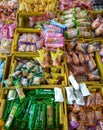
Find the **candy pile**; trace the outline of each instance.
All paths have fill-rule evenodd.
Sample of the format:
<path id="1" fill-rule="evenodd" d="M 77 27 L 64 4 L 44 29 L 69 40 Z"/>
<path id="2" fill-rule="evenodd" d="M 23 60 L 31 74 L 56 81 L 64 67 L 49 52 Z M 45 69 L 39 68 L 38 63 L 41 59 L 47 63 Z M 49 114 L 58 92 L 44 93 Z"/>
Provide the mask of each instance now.
<path id="1" fill-rule="evenodd" d="M 50 51 L 48 49 L 44 48 L 39 50 L 38 49 L 39 57 L 35 59 L 37 59 L 37 60 L 43 68 L 47 68 L 51 66 L 53 66 L 58 67 L 62 65 L 63 53 L 64 53 L 63 50 L 59 49 L 55 49 Z"/>
<path id="2" fill-rule="evenodd" d="M 14 71 L 15 72 L 11 74 L 9 79 L 5 80 L 4 79 L 4 83 L 5 87 L 9 87 L 13 85 L 13 81 L 18 78 L 20 79 L 20 81 L 21 85 L 27 87 L 37 85 L 46 84 L 44 85 L 48 84 L 50 85 L 61 84 L 64 78 L 62 73 L 61 75 L 61 67 L 55 68 L 57 67 L 52 67 L 51 65 L 51 69 L 49 65 L 48 67 L 50 68 L 46 68 L 44 69 L 33 60 L 26 60 L 20 59 L 16 59 L 18 63 Z"/>
<path id="3" fill-rule="evenodd" d="M 43 39 L 38 36 L 37 34 L 31 34 L 33 33 L 29 34 L 31 33 L 25 33 L 19 36 L 18 47 L 18 51 L 21 52 L 36 52 L 37 50 L 42 48 L 44 43 Z"/>
<path id="4" fill-rule="evenodd" d="M 103 1 L 101 0 L 97 1 L 99 0 L 92 0 L 93 8 L 95 10 L 102 10 L 103 8 Z"/>
<path id="5" fill-rule="evenodd" d="M 6 105 L 5 110 L 3 117 L 3 119 L 6 123 L 5 124 L 5 128 L 8 129 L 12 130 L 15 129 L 26 129 L 30 130 L 37 129 L 47 129 L 59 128 L 60 124 L 59 123 L 59 104 L 58 102 L 54 102 L 54 90 L 48 89 L 38 89 L 34 90 L 31 90 L 28 92 L 25 91 L 25 97 L 21 100 L 20 101 L 17 95 L 16 97 L 15 90 L 11 90 L 9 91 Z M 14 97 L 11 96 L 14 95 Z"/>
<path id="6" fill-rule="evenodd" d="M 94 36 L 96 37 L 103 36 L 103 17 L 100 15 L 98 15 L 97 18 L 95 18 L 91 26 L 93 31 L 94 31 Z"/>
<path id="7" fill-rule="evenodd" d="M 0 53 L 4 53 L 9 54 L 11 53 L 12 41 L 14 34 L 15 29 L 17 25 L 17 24 L 16 20 L 13 24 L 4 24 L 1 20 L 0 22 Z"/>
<path id="8" fill-rule="evenodd" d="M 37 65 L 38 64 L 34 62 L 36 61 L 30 60 L 25 60 L 17 59 L 18 63 L 17 67 L 15 69 L 14 74 L 13 72 L 10 76 L 10 79 L 4 81 L 6 87 L 9 87 L 9 85 L 13 85 L 13 80 L 16 80 L 14 79 L 20 78 L 20 83 L 21 81 L 22 86 L 26 86 L 27 88 L 27 86 L 40 85 L 41 81 L 42 83 L 43 72 L 43 68 L 42 70 L 41 66 Z"/>
<path id="9" fill-rule="evenodd" d="M 98 43 L 91 44 L 89 43 L 82 43 L 78 41 L 76 39 L 72 41 L 67 44 L 66 60 L 68 64 L 68 66 L 69 74 L 70 74 L 74 75 L 78 82 L 85 81 L 93 81 L 100 80 L 99 70 L 98 70 L 95 59 L 95 53 L 93 52 L 96 52 L 99 45 Z"/>
<path id="10" fill-rule="evenodd" d="M 34 1 L 22 0 L 24 1 L 20 2 L 19 9 L 20 12 L 38 12 L 36 13 L 41 12 L 55 12 L 57 7 L 58 7 L 57 4 L 56 0 L 38 0 L 40 1 L 36 0 Z"/>
<path id="11" fill-rule="evenodd" d="M 66 30 L 65 35 L 66 39 L 77 38 L 77 37 L 82 38 L 90 38 L 92 36 L 90 31 L 90 27 L 91 23 L 89 22 L 88 21 L 88 14 L 86 10 L 82 10 L 82 9 L 78 7 L 79 8 L 73 8 L 63 12 L 63 16 L 61 16 L 61 22 L 62 22 L 66 25 L 67 29 L 67 32 Z"/>
<path id="12" fill-rule="evenodd" d="M 7 0 L 4 0 L 0 1 L 0 17 L 2 21 L 9 22 L 11 21 L 12 22 L 16 21 L 16 15 L 18 4 L 18 0 L 13 0 L 5 1 Z"/>
<path id="13" fill-rule="evenodd" d="M 68 102 L 67 108 L 69 124 L 69 129 L 72 130 L 102 130 L 103 128 L 102 123 L 103 125 L 102 118 L 103 120 L 102 113 L 103 115 L 102 111 L 103 111 L 102 107 L 103 99 L 101 93 L 101 91 L 100 90 L 96 92 L 92 92 L 90 93 L 92 94 L 88 93 L 89 92 L 87 88 L 83 86 L 85 85 L 84 84 L 80 84 L 80 90 L 76 91 L 77 90 L 73 90 L 73 87 L 66 87 L 67 96 Z M 88 95 L 90 94 L 90 96 Z"/>
<path id="14" fill-rule="evenodd" d="M 60 4 L 60 10 L 66 10 L 70 8 L 81 7 L 85 9 L 91 10 L 92 9 L 92 5 L 91 0 L 81 0 L 83 1 L 77 0 L 59 0 Z"/>
<path id="15" fill-rule="evenodd" d="M 44 37 L 45 41 L 45 47 L 60 48 L 64 46 L 64 40 L 63 33 L 63 29 L 55 26 L 53 25 L 45 25 L 42 32 L 42 37 Z"/>
<path id="16" fill-rule="evenodd" d="M 49 12 L 43 15 L 38 17 L 34 16 L 33 17 L 29 17 L 29 27 L 37 28 L 42 29 L 43 27 L 44 26 L 48 24 L 50 24 L 50 19 L 56 18 L 55 17 L 55 15 L 51 12 Z M 27 18 L 26 19 L 27 21 Z M 28 27 L 28 24 L 27 25 Z"/>

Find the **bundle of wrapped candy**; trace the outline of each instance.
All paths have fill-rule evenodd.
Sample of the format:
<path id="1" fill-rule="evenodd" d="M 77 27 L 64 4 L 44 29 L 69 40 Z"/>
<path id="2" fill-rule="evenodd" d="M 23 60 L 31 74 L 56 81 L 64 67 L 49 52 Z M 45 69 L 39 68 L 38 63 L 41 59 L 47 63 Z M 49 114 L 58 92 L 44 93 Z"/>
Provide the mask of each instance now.
<path id="1" fill-rule="evenodd" d="M 92 43 L 94 44 L 86 43 L 81 43 L 81 40 L 80 42 L 75 39 L 74 40 L 68 43 L 66 48 L 67 48 L 66 56 L 66 60 L 68 65 L 66 66 L 68 66 L 69 74 L 70 74 L 74 75 L 77 80 L 77 81 L 81 82 L 82 81 L 93 81 L 100 80 L 99 70 L 98 70 L 96 61 L 95 52 L 99 49 L 97 49 L 99 45 L 98 43 Z"/>
<path id="2" fill-rule="evenodd" d="M 39 0 L 32 1 L 34 0 L 28 1 L 29 0 L 24 0 L 20 2 L 19 9 L 20 12 L 29 12 L 27 13 L 36 12 L 55 12 L 58 7 L 57 2 L 56 0 L 41 0 L 37 1 Z"/>
<path id="3" fill-rule="evenodd" d="M 55 102 L 54 95 L 54 90 L 48 89 L 38 89 L 27 91 L 23 91 L 20 86 L 19 81 L 15 80 L 17 81 L 14 81 L 15 85 L 18 89 L 17 89 L 17 93 L 15 90 L 11 90 L 8 92 L 6 105 L 4 114 L 2 118 L 4 120 L 5 124 L 5 128 L 6 130 L 11 129 L 9 130 L 18 129 L 26 129 L 30 130 L 37 129 L 48 129 L 53 130 L 51 129 L 58 128 L 59 130 L 60 125 L 59 106 L 59 102 Z"/>
<path id="4" fill-rule="evenodd" d="M 30 33 L 23 33 L 23 34 L 19 36 L 18 45 L 18 51 L 21 52 L 36 52 L 37 50 L 42 48 L 44 44 L 44 40 L 42 37 L 41 39 L 39 35 L 35 33 L 36 34 Z"/>
<path id="5" fill-rule="evenodd" d="M 91 31 L 90 28 L 91 23 L 88 21 L 88 14 L 86 10 L 83 10 L 79 7 L 75 8 L 72 8 L 68 10 L 63 12 L 63 14 L 60 19 L 61 19 L 61 22 L 67 27 L 67 31 L 65 31 L 65 35 L 66 39 L 70 39 L 79 37 L 80 38 L 88 38 L 92 37 Z"/>
<path id="6" fill-rule="evenodd" d="M 103 36 L 103 17 L 100 15 L 98 15 L 97 18 L 93 19 L 95 18 L 93 18 L 91 27 L 94 32 L 94 37 L 98 37 Z"/>
<path id="7" fill-rule="evenodd" d="M 18 0 L 13 0 L 5 1 L 7 0 L 4 0 L 0 1 L 0 18 L 2 18 L 2 21 L 8 21 L 6 22 L 10 21 L 12 22 L 16 21 L 16 14 L 18 6 Z"/>
<path id="8" fill-rule="evenodd" d="M 90 93 L 86 86 L 84 85 L 86 84 L 80 84 L 80 90 L 74 90 L 73 87 L 66 87 L 67 99 L 67 108 L 69 124 L 69 129 L 72 130 L 102 130 L 103 128 L 103 123 L 102 118 L 103 120 L 102 113 L 103 109 L 102 107 L 103 99 L 100 89 L 95 92 L 92 91 L 90 95 Z"/>
<path id="9" fill-rule="evenodd" d="M 68 10 L 69 8 L 80 7 L 84 8 L 85 9 L 91 10 L 93 7 L 92 8 L 92 4 L 91 0 L 81 0 L 83 1 L 77 0 L 59 0 L 60 4 L 60 10 Z"/>

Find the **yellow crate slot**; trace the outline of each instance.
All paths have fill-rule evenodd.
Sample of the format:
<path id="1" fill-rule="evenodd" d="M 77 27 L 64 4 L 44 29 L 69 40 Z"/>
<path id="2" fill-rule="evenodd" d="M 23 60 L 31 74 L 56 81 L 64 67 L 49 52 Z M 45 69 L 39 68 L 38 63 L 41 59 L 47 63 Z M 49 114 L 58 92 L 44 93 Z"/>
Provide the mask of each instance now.
<path id="1" fill-rule="evenodd" d="M 14 54 L 12 57 L 11 65 L 10 69 L 9 78 L 10 76 L 14 71 L 17 65 L 16 57 L 17 58 L 29 59 L 33 59 L 35 57 L 39 57 L 36 55 L 25 55 L 22 53 L 18 54 Z M 64 79 L 61 84 L 53 85 L 40 85 L 39 86 L 40 89 L 42 86 L 44 87 L 45 86 L 48 88 L 49 86 L 49 88 L 53 86 L 54 87 L 64 87 L 66 83 L 66 75 L 65 77 L 66 74 L 64 72 L 64 65 L 58 67 L 61 68 L 61 74 L 63 74 Z M 36 87 L 36 85 L 34 86 L 29 86 L 30 89 L 31 87 L 31 89 L 35 87 Z M 9 87 L 11 88 L 15 87 L 13 86 Z M 24 88 L 25 88 L 25 87 L 24 86 Z"/>
<path id="2" fill-rule="evenodd" d="M 33 54 L 38 55 L 38 52 L 19 52 L 18 49 L 18 43 L 19 37 L 21 33 L 36 33 L 40 34 L 41 30 L 39 29 L 35 29 L 25 28 L 27 29 L 23 28 L 17 28 L 15 32 L 14 37 L 12 48 L 12 53 L 15 54 L 19 54 L 23 53 L 25 56 L 25 54 L 30 55 L 35 55 Z"/>
<path id="3" fill-rule="evenodd" d="M 3 88 L 2 97 L 2 99 L 0 99 L 0 103 L 3 102 L 4 102 L 4 104 L 1 110 L 1 106 L 0 109 L 0 119 L 2 119 L 2 118 L 6 104 L 7 96 L 9 90 L 13 90 L 15 88 L 11 89 Z M 65 116 L 64 107 L 64 103 L 59 103 L 59 107 L 60 117 L 60 124 L 63 128 L 61 130 L 65 130 L 64 127 L 65 128 L 64 124 L 66 115 Z M 31 89 L 27 88 L 24 88 L 24 90 L 29 91 L 30 90 L 34 90 L 38 88 L 39 90 L 40 88 L 38 87 L 36 87 Z M 2 120 L 1 120 L 0 121 L 0 127 L 2 126 L 3 129 L 5 124 Z M 51 88 L 43 86 L 44 87 L 40 87 L 46 89 L 54 89 L 54 88 L 52 85 Z M 60 88 L 62 89 L 61 86 Z M 64 97 L 64 92 L 63 95 Z M 1 124 L 1 122 L 2 122 L 2 123 Z M 2 129 L 0 129 L 0 130 L 1 130 Z"/>

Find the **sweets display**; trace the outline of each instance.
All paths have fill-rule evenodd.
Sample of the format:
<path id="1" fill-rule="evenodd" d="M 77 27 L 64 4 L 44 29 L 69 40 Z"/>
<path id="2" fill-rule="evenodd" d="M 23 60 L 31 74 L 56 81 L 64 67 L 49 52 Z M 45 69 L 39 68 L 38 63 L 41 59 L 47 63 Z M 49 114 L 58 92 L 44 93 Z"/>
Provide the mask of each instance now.
<path id="1" fill-rule="evenodd" d="M 36 34 L 29 33 L 25 33 L 19 36 L 18 45 L 18 51 L 21 52 L 35 52 L 38 50 L 36 49 L 41 49 L 42 48 L 44 44 L 44 40 L 41 38 Z"/>
<path id="2" fill-rule="evenodd" d="M 4 22 L 12 22 L 16 21 L 16 14 L 18 6 L 18 0 L 13 0 L 5 1 L 7 0 L 3 0 L 1 1 L 0 2 L 0 17 L 3 23 Z"/>
<path id="3" fill-rule="evenodd" d="M 69 75 L 71 74 L 75 76 L 74 77 L 78 80 L 77 81 L 81 82 L 84 81 L 95 81 L 100 80 L 100 78 L 99 69 L 98 69 L 95 57 L 95 52 L 96 52 L 99 45 L 98 43 L 91 44 L 89 43 L 82 43 L 78 41 L 76 39 L 68 43 L 66 49 L 67 49 L 66 54 L 66 60 L 68 65 Z"/>
<path id="4" fill-rule="evenodd" d="M 51 0 L 53 1 L 49 0 L 45 0 L 47 1 L 43 0 L 37 1 L 38 0 L 32 1 L 22 0 L 24 1 L 20 2 L 19 9 L 20 12 L 55 12 L 55 10 L 58 6 L 56 0 Z"/>
<path id="5" fill-rule="evenodd" d="M 1 55 L 0 65 L 0 130 L 103 130 L 103 76 L 102 72 L 103 66 L 103 44 L 102 46 L 103 38 L 103 12 L 102 8 L 103 4 L 102 0 L 19 0 L 0 0 L 0 57 Z"/>
<path id="6" fill-rule="evenodd" d="M 18 58 L 14 60 L 16 61 L 14 62 L 17 62 L 17 65 L 14 71 L 14 73 L 10 74 L 10 75 L 9 79 L 5 80 L 4 81 L 5 88 L 6 87 L 14 86 L 12 85 L 14 84 L 13 81 L 19 78 L 20 80 L 21 85 L 26 87 L 38 85 L 48 84 L 50 85 L 61 84 L 64 78 L 64 76 L 65 75 L 61 74 L 61 67 L 56 68 L 56 67 L 51 66 L 50 68 L 49 65 L 47 69 L 47 67 L 44 69 L 38 64 L 34 61 L 36 60 L 27 60 Z"/>
<path id="7" fill-rule="evenodd" d="M 28 92 L 25 91 L 25 97 L 22 101 L 22 103 L 19 99 L 18 96 L 15 95 L 14 99 L 12 100 L 9 99 L 11 98 L 7 98 L 7 100 L 5 110 L 3 117 L 3 119 L 5 122 L 5 128 L 6 130 L 11 129 L 11 130 L 16 129 L 26 129 L 30 130 L 35 129 L 45 129 L 47 128 L 52 130 L 54 128 L 58 128 L 60 127 L 59 116 L 59 102 L 53 102 L 55 101 L 53 95 L 54 97 L 54 90 L 48 89 L 34 89 L 36 90 L 31 90 Z M 10 89 L 9 93 L 11 91 Z M 25 108 L 26 106 L 26 110 Z M 44 96 L 46 97 L 43 97 Z"/>
<path id="8" fill-rule="evenodd" d="M 78 6 L 79 7 L 80 7 L 90 10 L 92 9 L 92 4 L 91 0 L 81 0 L 83 1 L 77 0 L 59 0 L 60 4 L 60 10 L 68 10 L 69 8 L 73 8 Z"/>
<path id="9" fill-rule="evenodd" d="M 103 128 L 101 124 L 102 124 L 103 116 L 102 118 L 103 112 L 102 114 L 103 109 L 102 105 L 103 101 L 103 98 L 100 90 L 95 92 L 91 92 L 91 94 L 89 95 L 85 95 L 88 97 L 83 96 L 83 94 L 81 90 L 80 92 L 82 84 L 80 84 L 80 90 L 76 91 L 78 90 L 73 90 L 73 89 L 72 85 L 71 87 L 66 87 L 67 99 L 67 108 L 69 128 L 71 130 L 82 130 L 80 129 L 85 130 L 102 130 L 102 128 Z M 85 93 L 85 88 L 84 91 Z M 79 97 L 79 101 L 78 99 Z"/>
<path id="10" fill-rule="evenodd" d="M 76 37 L 83 38 L 88 38 L 92 37 L 92 36 L 90 28 L 91 23 L 88 21 L 88 14 L 86 10 L 83 10 L 79 7 L 75 8 L 72 8 L 68 10 L 63 12 L 63 16 L 61 16 L 61 22 L 65 23 L 63 24 L 66 25 L 67 29 L 65 32 L 65 38 L 67 39 L 78 38 Z"/>

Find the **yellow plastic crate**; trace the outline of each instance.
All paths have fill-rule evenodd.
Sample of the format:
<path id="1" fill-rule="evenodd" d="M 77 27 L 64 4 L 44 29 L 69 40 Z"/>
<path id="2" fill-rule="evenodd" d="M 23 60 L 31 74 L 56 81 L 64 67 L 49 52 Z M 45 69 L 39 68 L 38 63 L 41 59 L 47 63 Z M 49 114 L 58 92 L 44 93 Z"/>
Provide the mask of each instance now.
<path id="1" fill-rule="evenodd" d="M 20 34 L 25 33 L 32 33 L 36 34 L 34 33 L 40 34 L 41 30 L 39 29 L 33 29 L 25 28 L 27 29 L 23 28 L 20 28 L 16 29 L 14 36 L 14 38 L 12 48 L 12 53 L 15 54 L 20 54 L 21 53 L 29 55 L 30 54 L 39 54 L 36 52 L 19 52 L 18 49 L 18 42 Z"/>
<path id="2" fill-rule="evenodd" d="M 11 56 L 4 55 L 0 55 L 0 59 L 3 59 L 1 60 L 6 61 L 5 66 L 3 72 L 3 76 L 2 80 L 6 79 L 7 77 L 8 79 L 9 73 L 10 64 L 11 60 Z M 1 83 L 0 90 L 0 94 L 1 92 L 1 90 L 3 86 L 3 83 Z M 1 95 L 0 96 L 1 98 Z"/>
<path id="3" fill-rule="evenodd" d="M 32 59 L 39 56 L 33 55 L 26 55 L 20 54 L 16 54 L 12 56 L 12 59 L 10 69 L 9 78 L 11 73 L 12 74 L 14 71 L 17 65 L 17 63 L 16 58 L 29 59 L 27 60 Z M 49 88 L 53 86 L 54 87 L 61 87 L 65 86 L 66 82 L 66 76 L 64 68 L 64 65 L 66 64 L 62 63 L 62 66 L 59 66 L 61 71 L 60 73 L 64 75 L 64 79 L 61 84 L 53 85 L 42 85 L 38 86 L 41 88 L 41 86 L 45 86 L 45 87 Z M 37 86 L 29 86 L 29 88 L 33 88 Z M 13 89 L 14 86 L 9 87 L 11 88 L 12 87 Z M 24 88 L 25 88 L 25 87 L 24 86 Z"/>
<path id="4" fill-rule="evenodd" d="M 98 52 L 95 52 L 95 59 L 98 70 L 99 68 L 101 78 L 100 81 L 81 81 L 84 82 L 88 85 L 98 84 L 102 82 L 103 78 L 103 69 L 101 68 L 103 68 L 101 64 L 101 60 Z M 89 41 L 90 44 L 94 44 L 92 43 L 99 41 L 97 42 L 101 42 L 101 38 L 100 40 L 96 39 L 89 39 L 91 40 L 87 39 L 79 39 L 77 40 L 81 43 L 88 43 Z M 67 77 L 67 84 L 70 85 L 70 83 L 68 79 L 69 73 L 69 69 L 67 63 L 65 62 L 66 63 L 65 66 L 66 73 Z M 66 44 L 70 44 L 69 43 L 67 43 L 71 41 L 66 41 Z M 66 61 L 66 59 L 64 60 Z M 66 51 L 66 48 L 65 49 Z M 66 57 L 66 56 L 65 55 L 65 57 Z"/>
<path id="5" fill-rule="evenodd" d="M 2 130 L 4 127 L 4 123 L 2 119 L 2 118 L 6 104 L 7 95 L 9 90 L 12 90 L 16 88 L 11 88 L 13 89 L 9 88 L 3 88 L 2 90 L 2 94 L 0 102 L 1 103 L 0 110 L 0 128 L 3 128 L 1 129 L 0 130 Z M 60 127 L 62 127 L 58 130 L 66 130 L 65 127 L 65 120 L 66 116 L 64 107 L 64 103 L 59 103 L 59 107 L 60 117 Z M 44 86 L 45 87 L 36 87 L 32 89 L 33 88 L 26 88 L 23 90 L 27 91 L 32 90 L 39 88 L 38 89 L 42 88 L 43 89 L 54 89 L 53 85 L 51 88 L 48 88 Z M 58 87 L 62 89 L 63 95 L 64 97 L 64 93 L 62 88 L 60 87 Z M 1 102 L 3 101 L 6 103 Z"/>
<path id="6" fill-rule="evenodd" d="M 91 85 L 87 85 L 88 88 L 90 92 L 95 92 L 100 91 L 102 95 L 103 98 L 103 84 L 93 84 Z M 66 116 L 65 121 L 66 125 L 65 123 L 65 130 L 69 130 L 68 127 L 69 129 L 68 118 L 69 117 Z M 66 102 L 67 98 L 65 100 L 64 108 L 65 106 L 66 115 L 67 115 L 67 106 Z M 65 91 L 65 95 L 64 96 L 66 97 L 66 90 L 63 91 Z M 95 110 L 97 108 L 92 108 Z M 102 105 L 102 107 L 103 107 L 103 106 Z"/>

